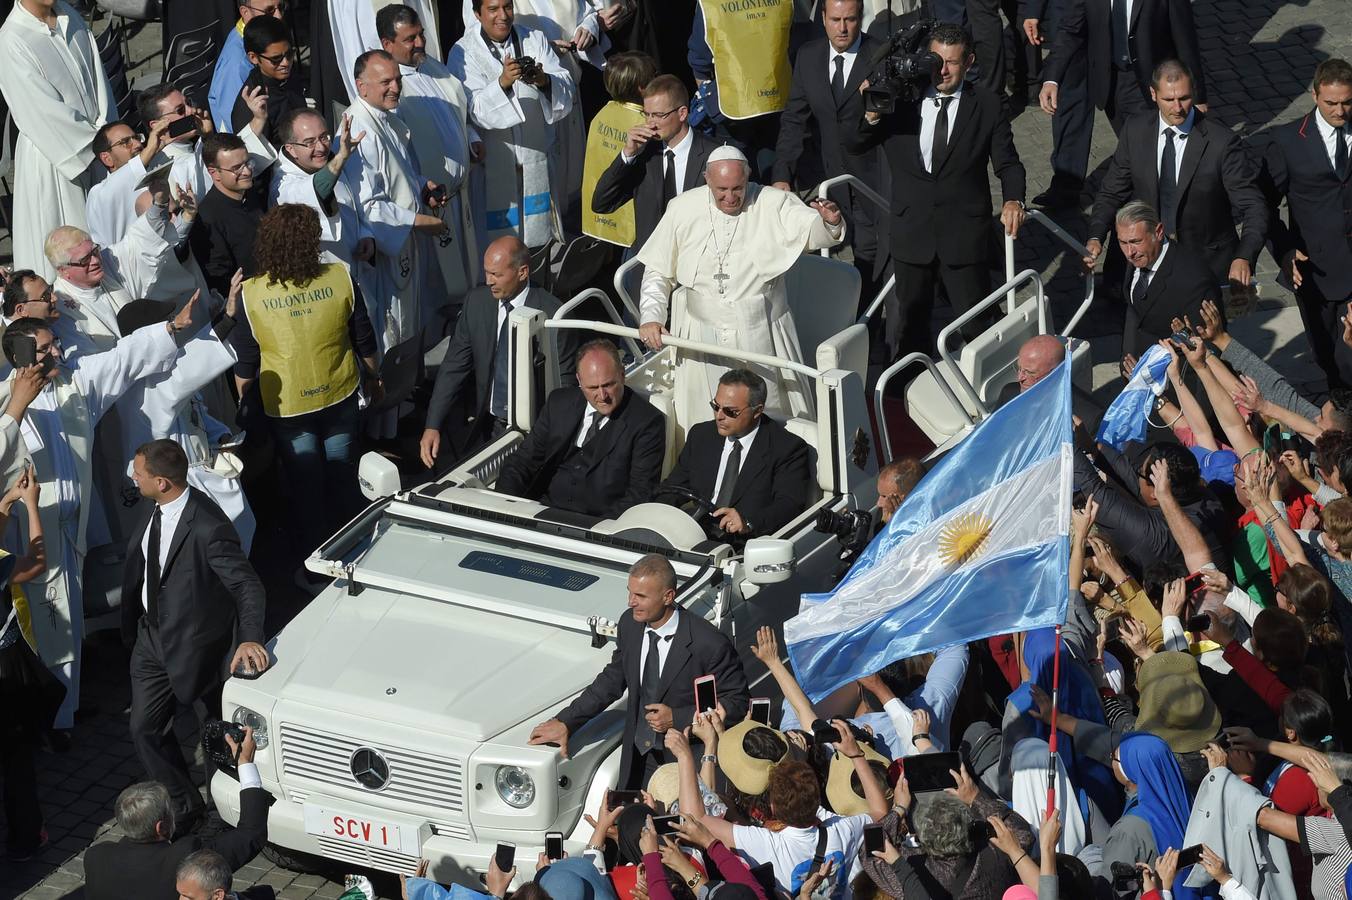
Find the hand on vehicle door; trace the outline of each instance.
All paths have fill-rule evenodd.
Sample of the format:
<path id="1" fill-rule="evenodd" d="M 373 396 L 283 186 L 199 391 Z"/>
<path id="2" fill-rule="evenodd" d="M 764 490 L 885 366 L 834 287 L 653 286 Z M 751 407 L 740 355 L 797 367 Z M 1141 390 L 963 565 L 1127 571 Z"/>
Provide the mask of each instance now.
<path id="1" fill-rule="evenodd" d="M 555 744 L 559 747 L 561 758 L 568 759 L 568 739 L 569 735 L 567 727 L 556 717 L 536 725 L 528 740 L 528 745 L 542 745 Z"/>

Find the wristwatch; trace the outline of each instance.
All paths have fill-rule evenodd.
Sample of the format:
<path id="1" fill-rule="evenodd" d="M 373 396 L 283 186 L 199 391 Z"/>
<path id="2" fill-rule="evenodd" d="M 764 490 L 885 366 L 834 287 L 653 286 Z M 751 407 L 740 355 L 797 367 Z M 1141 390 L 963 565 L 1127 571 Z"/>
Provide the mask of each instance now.
<path id="1" fill-rule="evenodd" d="M 701 762 L 710 762 L 717 763 L 717 755 L 707 754 L 702 756 L 701 757 Z"/>
<path id="2" fill-rule="evenodd" d="M 686 880 L 686 885 L 693 891 L 704 877 L 701 873 L 697 872 Z"/>

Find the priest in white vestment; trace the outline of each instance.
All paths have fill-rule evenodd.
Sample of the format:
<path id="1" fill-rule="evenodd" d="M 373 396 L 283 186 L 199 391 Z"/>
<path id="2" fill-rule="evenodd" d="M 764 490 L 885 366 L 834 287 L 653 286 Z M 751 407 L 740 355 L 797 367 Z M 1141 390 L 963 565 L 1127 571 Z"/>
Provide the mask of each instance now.
<path id="1" fill-rule="evenodd" d="M 470 165 L 482 157 L 483 146 L 475 129 L 467 122 L 467 103 L 464 87 L 439 60 L 429 54 L 425 27 L 414 8 L 401 4 L 390 4 L 377 13 L 377 30 L 383 47 L 399 65 L 402 82 L 398 115 L 408 126 L 421 175 L 446 188 L 448 202 L 444 212 L 447 229 L 433 244 L 450 306 L 459 306 L 459 301 L 478 281 L 478 255 L 470 212 Z"/>
<path id="2" fill-rule="evenodd" d="M 138 185 L 148 172 L 147 167 L 159 152 L 163 144 L 168 123 L 162 123 L 143 140 L 125 123 L 118 121 L 102 126 L 96 135 L 93 146 L 96 156 L 108 174 L 90 190 L 87 200 L 87 230 L 96 243 L 106 247 L 121 240 L 136 217 L 134 199 Z"/>
<path id="3" fill-rule="evenodd" d="M 477 14 L 478 28 L 468 29 L 446 60 L 448 69 L 464 83 L 469 100 L 469 118 L 484 140 L 483 203 L 476 203 L 475 223 L 480 247 L 503 235 L 515 235 L 533 249 L 562 238 L 562 204 L 569 192 L 558 156 L 556 128 L 567 119 L 576 99 L 576 85 L 543 33 L 516 25 L 511 0 L 482 0 Z M 533 59 L 534 70 L 524 73 L 518 59 Z"/>
<path id="4" fill-rule="evenodd" d="M 63 224 L 85 225 L 85 196 L 96 179 L 92 146 L 96 130 L 119 115 L 93 36 L 80 14 L 63 0 L 17 0 L 0 30 L 0 87 L 19 133 L 15 152 L 12 251 L 15 268 L 31 268 L 51 279 L 54 275 L 42 252 L 42 242 L 52 229 Z"/>
<path id="5" fill-rule="evenodd" d="M 327 2 L 336 59 L 349 97 L 358 97 L 354 68 L 357 58 L 367 51 L 382 48 L 376 24 L 376 17 L 379 11 L 397 0 L 314 0 L 314 2 Z M 430 26 L 435 22 L 435 4 L 429 0 L 404 0 L 405 4 L 414 9 L 420 20 Z M 438 60 L 444 58 L 436 27 L 428 27 L 427 52 Z"/>
<path id="6" fill-rule="evenodd" d="M 317 213 L 321 230 L 321 248 L 348 265 L 353 275 L 359 279 L 364 296 L 368 291 L 368 282 L 363 273 L 374 271 L 368 263 L 375 257 L 375 243 L 363 221 L 360 208 L 360 164 L 346 165 L 365 133 L 352 136 L 350 118 L 344 116 L 341 134 L 335 136 L 329 132 L 326 121 L 315 110 L 297 110 L 288 114 L 279 125 L 279 135 L 283 143 L 270 187 L 269 208 L 285 203 L 297 203 L 311 207 Z"/>
<path id="7" fill-rule="evenodd" d="M 826 200 L 807 206 L 793 194 L 748 182 L 749 163 L 735 147 L 723 146 L 711 153 L 706 168 L 706 185 L 684 192 L 672 201 L 637 257 L 645 266 L 640 299 L 640 330 L 646 346 L 660 348 L 664 333 L 737 351 L 771 355 L 799 363 L 804 360 L 782 277 L 804 252 L 833 246 L 843 240 L 845 228 L 838 206 Z M 677 351 L 676 393 L 677 420 L 683 428 L 711 418 L 709 403 L 722 373 L 735 366 L 735 360 Z M 788 415 L 812 414 L 816 402 L 810 379 L 764 366 L 751 365 L 766 381 L 769 392 L 767 407 Z M 671 311 L 671 332 L 664 326 Z"/>
<path id="8" fill-rule="evenodd" d="M 118 342 L 112 350 L 83 357 L 76 369 L 63 365 L 50 328 L 34 319 L 18 320 L 7 328 L 3 344 L 7 361 L 14 365 L 13 349 L 21 341 L 33 341 L 39 364 L 55 364 L 47 381 L 18 425 L 25 450 L 4 477 L 10 483 L 28 457 L 34 466 L 41 485 L 40 512 L 47 549 L 47 568 L 43 575 L 25 584 L 23 593 L 40 657 L 67 690 L 52 727 L 62 730 L 72 729 L 79 698 L 81 644 L 84 634 L 82 579 L 91 488 L 91 446 L 98 421 L 136 380 L 168 370 L 179 350 L 174 336 L 190 322 L 193 304 L 189 304 L 173 322 L 148 326 Z M 7 404 L 15 376 L 0 384 L 0 404 Z"/>

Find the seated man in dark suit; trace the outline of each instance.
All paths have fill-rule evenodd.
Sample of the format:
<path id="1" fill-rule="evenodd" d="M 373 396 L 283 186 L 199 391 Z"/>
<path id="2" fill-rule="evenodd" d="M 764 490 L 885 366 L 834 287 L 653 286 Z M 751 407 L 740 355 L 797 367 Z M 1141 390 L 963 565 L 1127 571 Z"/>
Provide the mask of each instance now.
<path id="1" fill-rule="evenodd" d="M 807 444 L 763 413 L 768 390 L 760 375 L 745 369 L 732 369 L 722 375 L 714 401 L 714 421 L 698 423 L 689 429 L 680 457 L 662 487 L 679 487 L 711 502 L 713 509 L 702 523 L 710 537 L 743 543 L 749 538 L 773 534 L 806 509 L 813 480 Z"/>
<path id="2" fill-rule="evenodd" d="M 240 785 L 240 816 L 238 825 L 206 838 L 190 834 L 174 840 L 175 823 L 170 793 L 158 782 L 142 782 L 127 788 L 118 796 L 115 807 L 116 821 L 126 837 L 90 846 L 84 857 L 86 900 L 121 900 L 133 894 L 141 900 L 178 900 L 177 873 L 180 864 L 188 855 L 205 848 L 218 852 L 234 871 L 252 859 L 266 843 L 268 810 L 273 798 L 261 785 L 261 779 L 253 761 L 256 748 L 251 729 L 246 727 L 244 739 L 238 745 L 227 735 L 225 741 L 236 758 Z"/>
<path id="3" fill-rule="evenodd" d="M 1162 223 L 1155 209 L 1143 201 L 1132 201 L 1121 208 L 1116 215 L 1117 240 L 1130 267 L 1124 290 L 1126 305 L 1122 347 L 1125 371 L 1130 372 L 1124 357 L 1138 357 L 1151 345 L 1172 335 L 1172 319 L 1188 317 L 1193 321 L 1201 321 L 1201 306 L 1208 298 L 1220 306 L 1220 287 L 1205 259 L 1167 240 Z"/>
<path id="4" fill-rule="evenodd" d="M 622 755 L 617 786 L 622 789 L 643 787 L 656 767 L 673 759 L 666 750 L 663 735 L 668 729 L 684 730 L 692 724 L 696 712 L 693 680 L 704 675 L 714 675 L 717 695 L 728 726 L 742 719 L 749 704 L 748 685 L 739 657 L 730 639 L 707 621 L 683 610 L 676 603 L 676 573 L 663 555 L 649 553 L 631 567 L 628 580 L 628 609 L 619 619 L 615 650 L 609 663 L 579 697 L 556 716 L 534 727 L 528 743 L 557 745 L 566 759 L 569 737 L 627 693 Z"/>
<path id="5" fill-rule="evenodd" d="M 491 242 L 484 255 L 484 284 L 466 295 L 459 319 L 436 377 L 420 444 L 421 460 L 431 469 L 442 449 L 442 430 L 452 425 L 450 433 L 454 449 L 449 458 L 460 459 L 502 434 L 508 426 L 507 406 L 509 384 L 507 335 L 510 311 L 524 307 L 542 310 L 548 317 L 558 310 L 561 302 L 543 289 L 529 283 L 531 268 L 529 250 L 519 238 L 508 235 Z M 574 370 L 573 331 L 557 331 L 560 371 L 565 380 Z M 536 358 L 537 395 L 543 394 L 543 358 Z"/>
<path id="6" fill-rule="evenodd" d="M 541 501 L 551 506 L 592 516 L 614 517 L 633 505 L 650 500 L 660 478 L 665 449 L 665 423 L 663 415 L 647 399 L 626 388 L 621 354 L 611 340 L 599 339 L 585 345 L 578 352 L 577 387 L 561 387 L 550 394 L 542 412 L 524 441 L 504 463 L 494 488 L 499 492 Z"/>

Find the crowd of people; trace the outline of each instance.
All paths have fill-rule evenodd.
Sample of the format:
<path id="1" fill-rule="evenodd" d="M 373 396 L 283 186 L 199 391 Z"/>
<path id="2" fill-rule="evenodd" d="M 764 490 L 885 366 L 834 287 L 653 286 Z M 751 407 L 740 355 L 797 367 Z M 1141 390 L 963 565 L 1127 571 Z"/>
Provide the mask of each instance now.
<path id="1" fill-rule="evenodd" d="M 0 89 L 16 130 L 11 268 L 4 271 L 0 451 L 1 574 L 0 691 L 9 710 L 0 755 L 9 858 L 30 859 L 46 844 L 34 749 L 69 750 L 79 705 L 86 583 L 94 566 L 121 567 L 132 742 L 149 779 L 123 792 L 115 810 L 125 836 L 85 858 L 90 896 L 113 896 L 139 870 L 148 896 L 226 897 L 232 872 L 266 841 L 266 804 L 248 730 L 226 739 L 241 785 L 241 827 L 203 838 L 206 804 L 172 729 L 182 707 L 215 729 L 224 678 L 267 669 L 266 588 L 249 561 L 260 491 L 284 486 L 288 561 L 302 590 L 318 587 L 300 561 L 359 507 L 355 460 L 364 447 L 403 457 L 417 477 L 440 473 L 532 418 L 494 489 L 586 517 L 611 517 L 654 498 L 693 504 L 708 537 L 737 544 L 776 532 L 806 509 L 814 480 L 810 450 L 783 422 L 817 412 L 809 380 L 738 354 L 808 360 L 789 301 L 788 274 L 805 252 L 824 250 L 858 270 L 859 296 L 814 298 L 861 312 L 895 275 L 869 331 L 874 363 L 933 348 L 932 312 L 940 299 L 961 315 L 992 292 L 1002 240 L 1025 227 L 1027 179 L 1010 123 L 1033 89 L 1053 132 L 1050 189 L 1029 201 L 1047 210 L 1088 208 L 1085 267 L 1104 269 L 1095 313 L 1122 319 L 1121 375 L 1129 380 L 1151 355 L 1169 360 L 1145 442 L 1097 441 L 1101 405 L 1078 387 L 1068 617 L 1063 629 L 1001 635 L 897 662 L 815 702 L 803 692 L 769 628 L 748 651 L 678 605 L 675 572 L 661 555 L 636 563 L 612 661 L 589 689 L 530 735 L 566 754 L 570 734 L 627 696 L 619 791 L 594 813 L 594 837 L 574 858 L 542 856 L 535 874 L 491 865 L 486 893 L 529 900 L 924 898 L 1346 898 L 1352 877 L 1352 770 L 1347 632 L 1352 622 L 1352 65 L 1331 57 L 1309 72 L 1312 110 L 1247 140 L 1211 113 L 1192 4 L 1164 0 L 881 4 L 868 0 L 554 0 L 185 2 L 163 3 L 163 41 L 215 29 L 210 78 L 146 84 L 117 97 L 85 11 L 63 0 L 16 0 L 0 24 Z M 534 359 L 536 411 L 513 408 L 510 329 L 516 310 L 559 311 L 562 289 L 604 284 L 628 260 L 638 261 L 625 322 L 649 353 L 673 340 L 675 449 L 662 410 L 624 382 L 631 359 L 615 343 L 563 331 Z M 1329 390 L 1307 397 L 1228 331 L 1227 304 L 1251 286 L 1264 247 L 1278 260 Z M 1043 334 L 1025 343 L 998 403 L 1010 403 L 1068 360 L 1065 339 Z M 884 528 L 926 472 L 919 459 L 899 459 L 879 473 L 876 525 Z M 1104 111 L 1118 140 L 1101 184 L 1086 185 L 1094 109 Z M 696 709 L 692 680 L 717 675 L 717 708 Z M 785 703 L 767 711 L 749 695 L 763 680 Z M 414 878 L 408 897 L 440 896 L 435 881 Z M 554 363 L 564 387 L 542 391 Z"/>

